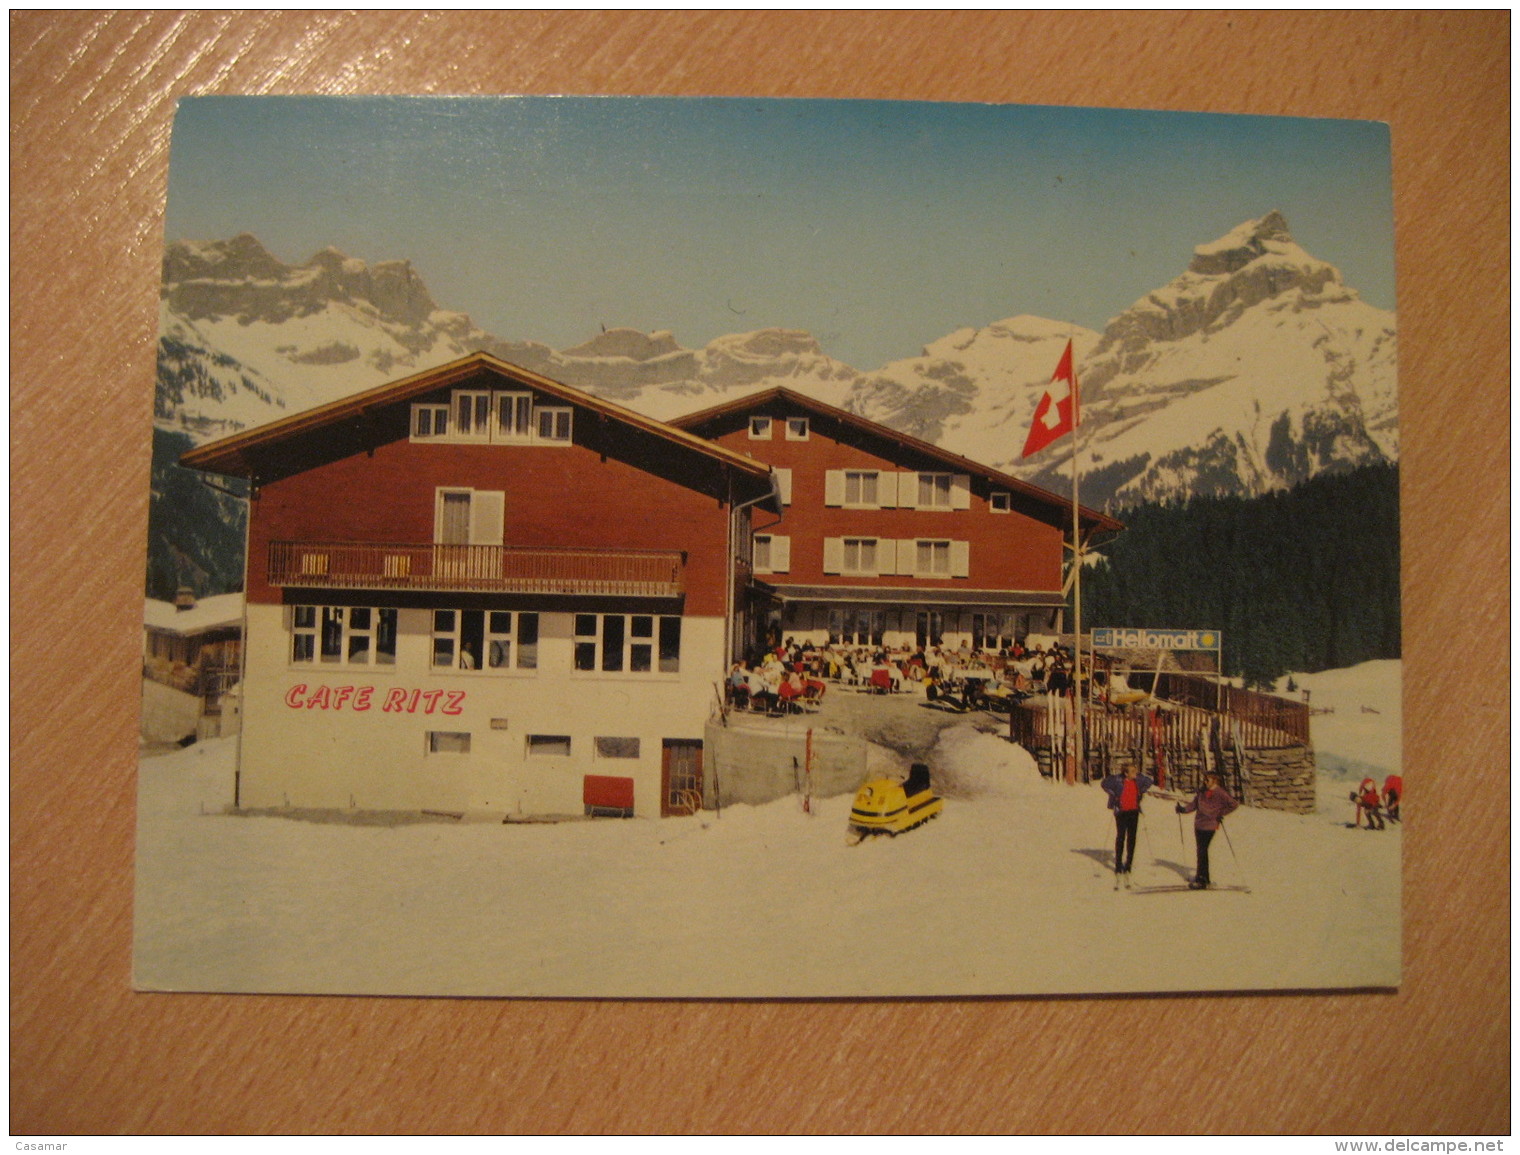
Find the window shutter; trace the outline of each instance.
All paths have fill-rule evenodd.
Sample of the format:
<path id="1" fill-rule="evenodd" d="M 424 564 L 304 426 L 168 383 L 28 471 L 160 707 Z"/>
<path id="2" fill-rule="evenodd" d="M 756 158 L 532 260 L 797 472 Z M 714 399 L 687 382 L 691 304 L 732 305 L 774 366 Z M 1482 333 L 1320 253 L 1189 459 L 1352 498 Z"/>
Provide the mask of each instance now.
<path id="1" fill-rule="evenodd" d="M 878 508 L 895 508 L 898 504 L 898 484 L 894 473 L 886 471 L 881 471 L 878 476 Z"/>
<path id="2" fill-rule="evenodd" d="M 900 576 L 912 576 L 914 572 L 916 549 L 916 542 L 910 539 L 887 543 L 895 547 L 895 566 L 890 569 L 884 569 L 883 573 L 890 573 Z"/>
<path id="3" fill-rule="evenodd" d="M 917 509 L 919 475 L 915 472 L 904 472 L 896 475 L 898 486 L 898 507 L 906 509 Z"/>
<path id="4" fill-rule="evenodd" d="M 789 571 L 790 549 L 790 536 L 771 535 L 771 571 L 777 573 L 785 573 Z"/>
<path id="5" fill-rule="evenodd" d="M 774 472 L 776 476 L 781 499 L 783 505 L 790 505 L 792 501 L 792 470 L 788 468 L 775 468 Z"/>
<path id="6" fill-rule="evenodd" d="M 823 545 L 823 571 L 827 574 L 838 574 L 842 572 L 843 566 L 843 538 L 825 538 Z"/>
<path id="7" fill-rule="evenodd" d="M 845 487 L 844 470 L 827 470 L 825 477 L 825 506 L 842 506 L 844 502 Z"/>
<path id="8" fill-rule="evenodd" d="M 503 491 L 474 491 L 471 506 L 470 545 L 502 545 L 504 538 L 504 515 L 505 495 Z"/>
<path id="9" fill-rule="evenodd" d="M 969 542 L 963 541 L 951 541 L 950 546 L 951 577 L 969 577 Z"/>
<path id="10" fill-rule="evenodd" d="M 952 476 L 952 488 L 951 497 L 953 509 L 962 510 L 970 508 L 970 475 L 956 474 Z"/>

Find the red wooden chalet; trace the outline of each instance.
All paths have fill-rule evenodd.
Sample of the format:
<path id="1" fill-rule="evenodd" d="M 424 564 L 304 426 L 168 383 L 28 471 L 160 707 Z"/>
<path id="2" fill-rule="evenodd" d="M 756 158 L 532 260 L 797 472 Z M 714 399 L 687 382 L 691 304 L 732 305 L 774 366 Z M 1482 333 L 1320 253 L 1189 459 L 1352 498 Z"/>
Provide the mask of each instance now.
<path id="1" fill-rule="evenodd" d="M 774 388 L 677 419 L 672 424 L 775 467 L 785 512 L 779 520 L 757 519 L 753 544 L 753 570 L 769 589 L 769 631 L 803 641 L 903 647 L 962 646 L 997 651 L 1028 635 L 1061 628 L 1064 543 L 1073 523 L 1071 501 L 891 428 L 785 388 Z M 1123 529 L 1120 522 L 1084 506 L 1077 511 L 1084 537 Z M 772 640 L 751 636 L 751 645 Z"/>
<path id="2" fill-rule="evenodd" d="M 333 807 L 538 815 L 581 813 L 589 777 L 637 812 L 668 812 L 701 804 L 701 740 L 713 690 L 744 633 L 746 572 L 736 559 L 749 539 L 751 510 L 779 512 L 767 463 L 481 353 L 194 449 L 182 464 L 251 481 L 247 561 L 246 671 L 238 803 L 246 807 Z"/>

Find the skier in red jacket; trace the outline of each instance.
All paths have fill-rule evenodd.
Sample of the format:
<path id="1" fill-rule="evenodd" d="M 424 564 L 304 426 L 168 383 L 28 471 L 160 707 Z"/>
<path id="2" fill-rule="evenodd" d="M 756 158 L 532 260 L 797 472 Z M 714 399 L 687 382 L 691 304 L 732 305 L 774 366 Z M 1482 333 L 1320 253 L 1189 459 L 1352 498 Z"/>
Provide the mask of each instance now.
<path id="1" fill-rule="evenodd" d="M 1385 781 L 1383 789 L 1383 802 L 1384 810 L 1389 821 L 1396 823 L 1400 822 L 1400 805 L 1403 791 L 1401 775 L 1389 775 Z"/>
<path id="2" fill-rule="evenodd" d="M 1356 791 L 1349 796 L 1357 804 L 1356 825 L 1360 826 L 1363 813 L 1367 815 L 1369 830 L 1381 830 L 1385 828 L 1381 810 L 1381 799 L 1375 780 L 1369 777 L 1364 779 Z"/>
<path id="3" fill-rule="evenodd" d="M 1210 772 L 1204 774 L 1203 786 L 1188 803 L 1178 803 L 1176 809 L 1178 814 L 1195 812 L 1195 839 L 1197 851 L 1197 871 L 1194 879 L 1189 885 L 1191 889 L 1205 889 L 1211 885 L 1208 854 L 1210 843 L 1225 817 L 1238 808 L 1239 804 L 1221 785 L 1217 774 Z"/>

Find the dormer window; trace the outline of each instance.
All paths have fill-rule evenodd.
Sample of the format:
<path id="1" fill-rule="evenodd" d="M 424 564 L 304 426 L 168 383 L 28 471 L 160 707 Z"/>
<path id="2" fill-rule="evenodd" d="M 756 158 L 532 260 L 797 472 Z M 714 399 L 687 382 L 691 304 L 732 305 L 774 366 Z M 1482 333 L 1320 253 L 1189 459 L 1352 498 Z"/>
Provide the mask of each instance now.
<path id="1" fill-rule="evenodd" d="M 572 439 L 572 407 L 535 405 L 532 393 L 484 390 L 454 390 L 448 402 L 418 402 L 411 406 L 411 436 L 413 440 L 457 442 L 486 442 L 504 444 L 528 444 L 536 443 L 569 444 Z"/>
<path id="2" fill-rule="evenodd" d="M 447 437 L 449 425 L 449 406 L 440 404 L 419 404 L 412 407 L 412 435 L 414 439 L 428 439 Z"/>
<path id="3" fill-rule="evenodd" d="M 537 436 L 539 441 L 567 443 L 571 441 L 571 423 L 572 411 L 569 407 L 555 408 L 539 407 L 537 411 Z"/>
<path id="4" fill-rule="evenodd" d="M 456 435 L 462 438 L 484 440 L 490 437 L 491 394 L 487 391 L 456 391 L 453 395 L 456 424 Z"/>

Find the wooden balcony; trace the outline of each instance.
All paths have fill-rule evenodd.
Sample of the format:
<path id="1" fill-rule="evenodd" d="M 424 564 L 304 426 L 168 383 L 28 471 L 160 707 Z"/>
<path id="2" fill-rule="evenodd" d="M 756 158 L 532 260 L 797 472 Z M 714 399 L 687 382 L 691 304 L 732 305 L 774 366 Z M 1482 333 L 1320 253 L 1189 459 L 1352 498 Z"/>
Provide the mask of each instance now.
<path id="1" fill-rule="evenodd" d="M 475 545 L 391 544 L 274 541 L 269 546 L 267 580 L 271 586 L 325 589 L 427 591 L 672 598 L 683 594 L 684 553 L 670 551 L 547 549 Z"/>

